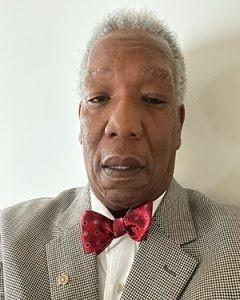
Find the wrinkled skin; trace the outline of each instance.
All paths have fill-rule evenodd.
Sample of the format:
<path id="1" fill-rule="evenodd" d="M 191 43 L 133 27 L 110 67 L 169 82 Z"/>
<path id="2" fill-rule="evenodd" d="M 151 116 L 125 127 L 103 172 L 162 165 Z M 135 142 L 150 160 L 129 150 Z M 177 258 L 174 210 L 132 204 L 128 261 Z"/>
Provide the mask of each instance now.
<path id="1" fill-rule="evenodd" d="M 181 146 L 181 132 L 184 119 L 184 105 L 178 106 L 176 100 L 176 88 L 173 73 L 174 68 L 171 51 L 165 41 L 160 41 L 142 31 L 137 30 L 125 31 L 111 33 L 97 40 L 91 50 L 87 67 L 88 73 L 86 77 L 84 92 L 84 98 L 79 108 L 79 115 L 81 124 L 80 141 L 82 143 L 85 165 L 92 190 L 105 206 L 109 208 L 115 216 L 121 216 L 129 209 L 154 200 L 166 190 L 172 179 L 174 169 L 176 150 Z M 115 166 L 103 166 L 106 159 L 113 156 L 117 157 L 121 165 L 127 168 L 128 162 L 123 160 L 128 157 L 134 158 L 140 165 L 129 169 L 123 170 L 116 169 Z"/>

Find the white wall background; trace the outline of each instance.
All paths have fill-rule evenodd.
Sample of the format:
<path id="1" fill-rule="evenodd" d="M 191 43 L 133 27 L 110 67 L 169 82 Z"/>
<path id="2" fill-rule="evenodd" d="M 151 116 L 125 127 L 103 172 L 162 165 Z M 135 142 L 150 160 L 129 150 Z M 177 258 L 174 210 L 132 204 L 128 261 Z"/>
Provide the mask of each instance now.
<path id="1" fill-rule="evenodd" d="M 77 114 L 78 104 L 77 83 L 79 63 L 84 44 L 93 25 L 108 11 L 131 3 L 130 7 L 147 7 L 159 13 L 178 34 L 186 56 L 189 81 L 186 101 L 187 117 L 184 129 L 183 145 L 178 154 L 175 176 L 183 185 L 198 189 L 220 202 L 240 204 L 240 78 L 240 0 L 234 0 L 155 0 L 116 1 L 110 0 L 93 1 L 69 0 L 0 0 L 0 208 L 35 197 L 55 195 L 65 189 L 87 183 L 80 147 L 78 143 L 78 119 Z"/>

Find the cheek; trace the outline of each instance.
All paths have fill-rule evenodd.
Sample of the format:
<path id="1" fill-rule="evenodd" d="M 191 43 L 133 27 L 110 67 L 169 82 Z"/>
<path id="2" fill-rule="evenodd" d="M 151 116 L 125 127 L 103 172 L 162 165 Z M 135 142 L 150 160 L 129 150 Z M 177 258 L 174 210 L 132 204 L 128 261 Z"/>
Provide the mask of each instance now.
<path id="1" fill-rule="evenodd" d="M 81 128 L 81 138 L 83 149 L 84 157 L 88 158 L 88 161 L 90 161 L 96 151 L 97 145 L 97 135 L 91 127 L 90 124 L 85 123 Z"/>
<path id="2" fill-rule="evenodd" d="M 102 130 L 103 130 L 101 126 L 102 122 L 99 122 L 99 120 L 97 117 L 93 118 L 88 112 L 85 108 L 80 117 L 80 140 L 82 144 L 83 148 L 83 152 L 85 163 L 85 165 L 89 167 L 90 168 L 94 168 L 94 166 L 99 159 L 97 155 L 98 150 L 102 134 Z"/>
<path id="3" fill-rule="evenodd" d="M 162 162 L 162 163 L 169 158 L 172 157 L 172 153 L 175 152 L 176 148 L 177 139 L 177 135 L 175 123 L 170 118 L 166 118 L 166 119 L 154 124 L 154 130 L 151 131 L 151 134 L 152 138 L 150 143 L 155 160 Z"/>
<path id="4" fill-rule="evenodd" d="M 96 121 L 98 120 L 93 121 L 94 119 L 86 108 L 83 106 L 80 116 L 80 133 L 82 142 L 84 146 L 84 148 L 87 147 L 91 146 L 94 141 L 94 136 L 96 135 L 95 131 L 97 127 Z"/>

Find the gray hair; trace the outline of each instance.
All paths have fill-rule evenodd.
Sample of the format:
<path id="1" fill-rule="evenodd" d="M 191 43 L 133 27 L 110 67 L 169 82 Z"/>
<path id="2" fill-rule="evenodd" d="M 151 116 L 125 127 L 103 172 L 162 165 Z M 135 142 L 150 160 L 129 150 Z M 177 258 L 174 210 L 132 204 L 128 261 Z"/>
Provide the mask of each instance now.
<path id="1" fill-rule="evenodd" d="M 146 32 L 154 37 L 164 39 L 168 44 L 172 53 L 175 67 L 173 72 L 177 90 L 177 101 L 178 105 L 183 103 L 186 87 L 186 79 L 184 58 L 176 38 L 176 34 L 170 30 L 164 21 L 159 19 L 154 13 L 147 9 L 137 11 L 127 8 L 119 9 L 106 15 L 102 22 L 100 23 L 93 29 L 91 38 L 87 43 L 86 49 L 80 67 L 80 91 L 83 95 L 83 91 L 88 59 L 93 44 L 100 38 L 115 31 L 124 30 L 130 30 L 139 29 Z"/>

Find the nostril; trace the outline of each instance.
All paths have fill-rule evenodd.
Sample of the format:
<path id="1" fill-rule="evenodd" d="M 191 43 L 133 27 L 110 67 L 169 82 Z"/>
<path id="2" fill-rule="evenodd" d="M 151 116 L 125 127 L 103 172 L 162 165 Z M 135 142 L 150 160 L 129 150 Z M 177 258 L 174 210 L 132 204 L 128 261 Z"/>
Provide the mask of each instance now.
<path id="1" fill-rule="evenodd" d="M 109 136 L 112 138 L 116 137 L 118 135 L 114 132 L 112 132 L 112 134 L 111 132 Z"/>
<path id="2" fill-rule="evenodd" d="M 114 138 L 121 137 L 125 138 L 136 139 L 140 138 L 140 137 L 142 133 L 142 126 L 140 122 L 136 122 L 132 120 L 125 119 L 123 120 L 119 120 L 115 118 L 117 117 L 111 118 L 108 122 L 105 127 L 105 134 L 110 138 Z"/>
<path id="3" fill-rule="evenodd" d="M 110 138 L 114 138 L 121 135 L 122 137 L 122 135 L 117 133 L 113 131 L 114 132 L 109 132 L 108 134 Z M 135 133 L 131 133 L 130 132 L 129 137 L 134 138 L 138 137 L 137 136 Z"/>

